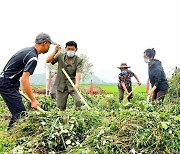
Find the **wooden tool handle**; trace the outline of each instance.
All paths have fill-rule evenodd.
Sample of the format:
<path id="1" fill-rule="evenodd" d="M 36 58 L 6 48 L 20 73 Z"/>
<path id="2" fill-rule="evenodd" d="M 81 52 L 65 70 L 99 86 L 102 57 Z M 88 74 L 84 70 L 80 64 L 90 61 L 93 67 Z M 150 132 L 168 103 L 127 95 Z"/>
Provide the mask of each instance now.
<path id="1" fill-rule="evenodd" d="M 131 94 L 139 85 L 138 85 L 129 93 L 130 94 L 126 96 L 123 100 L 123 103 Z"/>
<path id="2" fill-rule="evenodd" d="M 75 85 L 67 73 L 63 67 L 62 70 L 65 75 L 73 87 L 74 89 Z M 89 110 L 90 108 L 90 107 L 86 102 L 82 95 L 81 94 L 79 90 L 75 91 L 77 92 L 83 102 L 87 107 Z"/>
<path id="3" fill-rule="evenodd" d="M 31 103 L 31 101 L 21 90 L 20 92 L 21 96 L 22 96 L 28 101 Z M 37 106 L 37 110 L 39 110 L 41 112 L 45 113 L 45 111 L 39 106 Z"/>
<path id="4" fill-rule="evenodd" d="M 146 102 L 149 102 L 150 96 L 149 94 L 151 90 L 151 85 L 148 90 L 148 94 Z"/>

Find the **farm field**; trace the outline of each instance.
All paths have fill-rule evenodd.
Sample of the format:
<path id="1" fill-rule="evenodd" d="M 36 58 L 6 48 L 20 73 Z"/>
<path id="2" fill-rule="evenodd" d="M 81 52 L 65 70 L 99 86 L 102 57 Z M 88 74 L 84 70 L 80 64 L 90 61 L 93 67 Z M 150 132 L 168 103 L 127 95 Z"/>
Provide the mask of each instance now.
<path id="1" fill-rule="evenodd" d="M 85 92 L 83 88 L 89 89 L 89 85 L 81 85 L 82 93 L 84 98 L 91 108 L 89 111 L 85 105 L 82 105 L 81 110 L 76 110 L 72 98 L 69 97 L 66 111 L 62 112 L 57 108 L 55 107 L 54 100 L 44 95 L 37 95 L 37 98 L 46 113 L 42 113 L 29 107 L 29 103 L 24 99 L 24 103 L 28 111 L 28 116 L 24 118 L 19 119 L 15 126 L 8 132 L 6 131 L 10 115 L 6 105 L 0 96 L 0 153 L 27 154 L 49 154 L 63 153 L 74 154 L 102 154 L 137 153 L 180 153 L 180 102 L 178 90 L 180 91 L 175 83 L 178 80 L 172 81 L 170 91 L 163 104 L 159 102 L 146 102 L 145 86 L 141 86 L 136 89 L 134 93 L 134 98 L 129 102 L 125 101 L 119 104 L 118 97 L 118 92 L 117 85 L 93 85 L 94 89 L 98 89 L 98 93 L 91 97 Z M 46 87 L 44 86 L 35 86 L 32 88 L 43 89 Z M 107 93 L 103 93 L 104 90 Z"/>
<path id="2" fill-rule="evenodd" d="M 99 87 L 107 92 L 107 94 L 118 94 L 118 89 L 117 85 L 112 84 L 114 85 L 109 84 L 107 85 L 103 85 L 99 84 L 101 85 L 93 85 L 93 87 Z M 146 91 L 146 85 L 142 85 L 140 86 L 137 88 L 136 88 L 134 92 L 137 93 L 145 93 Z M 90 88 L 89 87 L 90 85 L 80 85 L 80 87 Z M 133 88 L 137 87 L 135 86 L 137 85 L 133 85 Z"/>
<path id="3" fill-rule="evenodd" d="M 118 89 L 117 85 L 100 85 L 99 87 L 106 91 L 107 93 L 114 94 L 118 94 Z M 135 89 L 134 93 L 145 93 L 146 91 L 146 86 L 144 85 L 143 85 L 139 86 L 139 87 Z M 134 84 L 133 88 L 137 87 L 135 85 Z"/>
<path id="4" fill-rule="evenodd" d="M 98 85 L 94 84 L 93 87 L 94 89 L 99 88 L 100 88 L 106 92 L 107 94 L 111 94 L 118 95 L 118 89 L 117 85 L 113 84 L 102 84 Z M 135 89 L 134 93 L 144 93 L 145 96 L 146 89 L 146 85 L 143 85 L 139 86 L 139 87 Z M 80 86 L 80 90 L 83 90 L 81 89 L 86 88 L 86 90 L 87 92 L 90 86 L 89 84 L 81 84 Z M 37 86 L 33 85 L 32 87 L 40 89 L 45 89 L 45 86 L 43 85 L 39 85 Z M 133 85 L 133 88 L 137 87 L 135 86 L 137 85 Z"/>
<path id="5" fill-rule="evenodd" d="M 113 84 L 102 84 L 98 85 L 94 84 L 93 87 L 94 88 L 99 87 L 103 90 L 105 90 L 107 94 L 118 94 L 118 89 L 117 85 Z M 136 88 L 134 92 L 137 93 L 145 93 L 146 91 L 146 85 L 142 85 L 140 86 L 137 88 Z M 90 85 L 88 84 L 81 84 L 80 87 L 80 91 L 82 87 L 83 88 L 89 89 Z M 38 85 L 38 86 L 36 85 L 31 86 L 35 88 L 45 89 L 45 86 L 43 85 Z M 137 85 L 133 85 L 133 88 L 137 87 L 135 86 Z"/>

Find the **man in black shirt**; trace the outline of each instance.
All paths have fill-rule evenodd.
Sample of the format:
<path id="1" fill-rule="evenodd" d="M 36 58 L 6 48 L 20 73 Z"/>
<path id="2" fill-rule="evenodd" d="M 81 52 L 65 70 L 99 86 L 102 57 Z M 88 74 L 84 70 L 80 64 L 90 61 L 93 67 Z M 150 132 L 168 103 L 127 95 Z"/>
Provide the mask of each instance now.
<path id="1" fill-rule="evenodd" d="M 38 34 L 35 40 L 35 45 L 32 47 L 30 47 L 22 49 L 13 55 L 10 59 L 5 66 L 3 70 L 0 74 L 0 93 L 2 97 L 6 103 L 12 115 L 11 119 L 9 123 L 8 129 L 12 127 L 14 122 L 21 116 L 24 116 L 26 110 L 24 104 L 23 104 L 21 96 L 19 92 L 20 83 L 20 79 L 21 77 L 21 82 L 24 89 L 31 101 L 31 107 L 35 108 L 36 110 L 37 106 L 41 106 L 40 105 L 38 101 L 37 101 L 32 91 L 29 80 L 30 75 L 32 75 L 36 67 L 37 63 L 38 55 L 42 53 L 47 53 L 49 49 L 51 44 L 57 45 L 56 44 L 56 43 L 52 41 L 49 35 L 45 33 L 42 33 Z"/>

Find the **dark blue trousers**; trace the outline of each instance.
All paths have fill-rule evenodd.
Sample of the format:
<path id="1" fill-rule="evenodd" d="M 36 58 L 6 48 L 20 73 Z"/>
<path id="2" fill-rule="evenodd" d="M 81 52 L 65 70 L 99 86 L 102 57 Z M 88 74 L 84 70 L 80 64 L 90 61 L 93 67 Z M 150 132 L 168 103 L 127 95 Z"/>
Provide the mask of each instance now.
<path id="1" fill-rule="evenodd" d="M 4 85 L 2 80 L 0 78 L 0 93 L 5 102 L 8 107 L 10 112 L 11 112 L 12 116 L 8 126 L 8 129 L 12 127 L 14 123 L 19 117 L 27 115 L 26 114 L 26 110 L 24 104 L 23 104 L 21 96 L 19 92 L 19 87 L 14 87 L 11 85 L 11 87 L 7 87 L 10 86 L 10 85 Z"/>

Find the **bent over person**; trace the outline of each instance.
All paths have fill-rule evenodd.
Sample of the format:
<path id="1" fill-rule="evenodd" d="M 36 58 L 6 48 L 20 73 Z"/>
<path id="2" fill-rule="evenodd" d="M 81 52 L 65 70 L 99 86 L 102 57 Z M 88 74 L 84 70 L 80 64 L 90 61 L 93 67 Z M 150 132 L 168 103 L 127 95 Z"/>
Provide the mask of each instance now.
<path id="1" fill-rule="evenodd" d="M 148 95 L 152 96 L 152 101 L 157 100 L 163 102 L 165 96 L 168 90 L 169 86 L 164 70 L 162 66 L 161 61 L 158 60 L 154 58 L 156 54 L 156 52 L 153 47 L 153 49 L 146 49 L 144 52 L 144 62 L 148 64 L 148 73 L 151 85 L 152 85 L 152 88 Z"/>
<path id="2" fill-rule="evenodd" d="M 141 85 L 141 83 L 136 74 L 134 73 L 130 70 L 127 69 L 131 67 L 126 64 L 128 63 L 121 63 L 120 67 L 118 67 L 121 71 L 121 72 L 118 76 L 119 81 L 118 85 L 119 95 L 119 101 L 121 102 L 123 100 L 124 96 L 124 93 L 125 91 L 128 96 L 128 101 L 129 101 L 133 98 L 133 94 L 131 93 L 132 89 L 132 85 L 131 78 L 132 77 L 134 76 L 136 79 L 138 83 L 138 85 Z"/>
<path id="3" fill-rule="evenodd" d="M 4 68 L 0 75 L 0 93 L 2 97 L 6 103 L 12 115 L 11 119 L 8 126 L 8 130 L 12 127 L 14 123 L 20 116 L 24 116 L 26 110 L 24 104 L 23 104 L 21 96 L 19 92 L 20 83 L 20 79 L 21 77 L 21 82 L 24 89 L 31 101 L 31 107 L 36 108 L 40 105 L 38 101 L 36 99 L 34 95 L 30 86 L 29 78 L 33 73 L 36 67 L 37 63 L 38 56 L 39 54 L 48 52 L 49 48 L 51 44 L 56 44 L 56 43 L 52 41 L 49 35 L 45 33 L 41 33 L 36 37 L 35 42 L 35 46 L 22 49 L 13 55 L 7 63 Z"/>
<path id="4" fill-rule="evenodd" d="M 77 108 L 80 108 L 81 104 L 81 101 L 79 96 L 77 92 L 76 92 L 78 89 L 81 76 L 82 68 L 82 59 L 75 55 L 75 54 L 77 51 L 77 46 L 76 42 L 72 41 L 70 41 L 66 43 L 66 47 L 65 48 L 66 52 L 65 53 L 57 52 L 60 50 L 60 46 L 57 46 L 54 52 L 49 55 L 46 61 L 48 63 L 55 64 L 57 61 L 58 63 L 57 75 L 54 84 L 56 88 L 56 106 L 62 111 L 64 111 L 66 109 L 67 99 L 70 93 L 74 101 Z M 73 87 L 62 71 L 62 68 L 64 68 L 71 79 L 75 85 L 74 89 Z"/>

